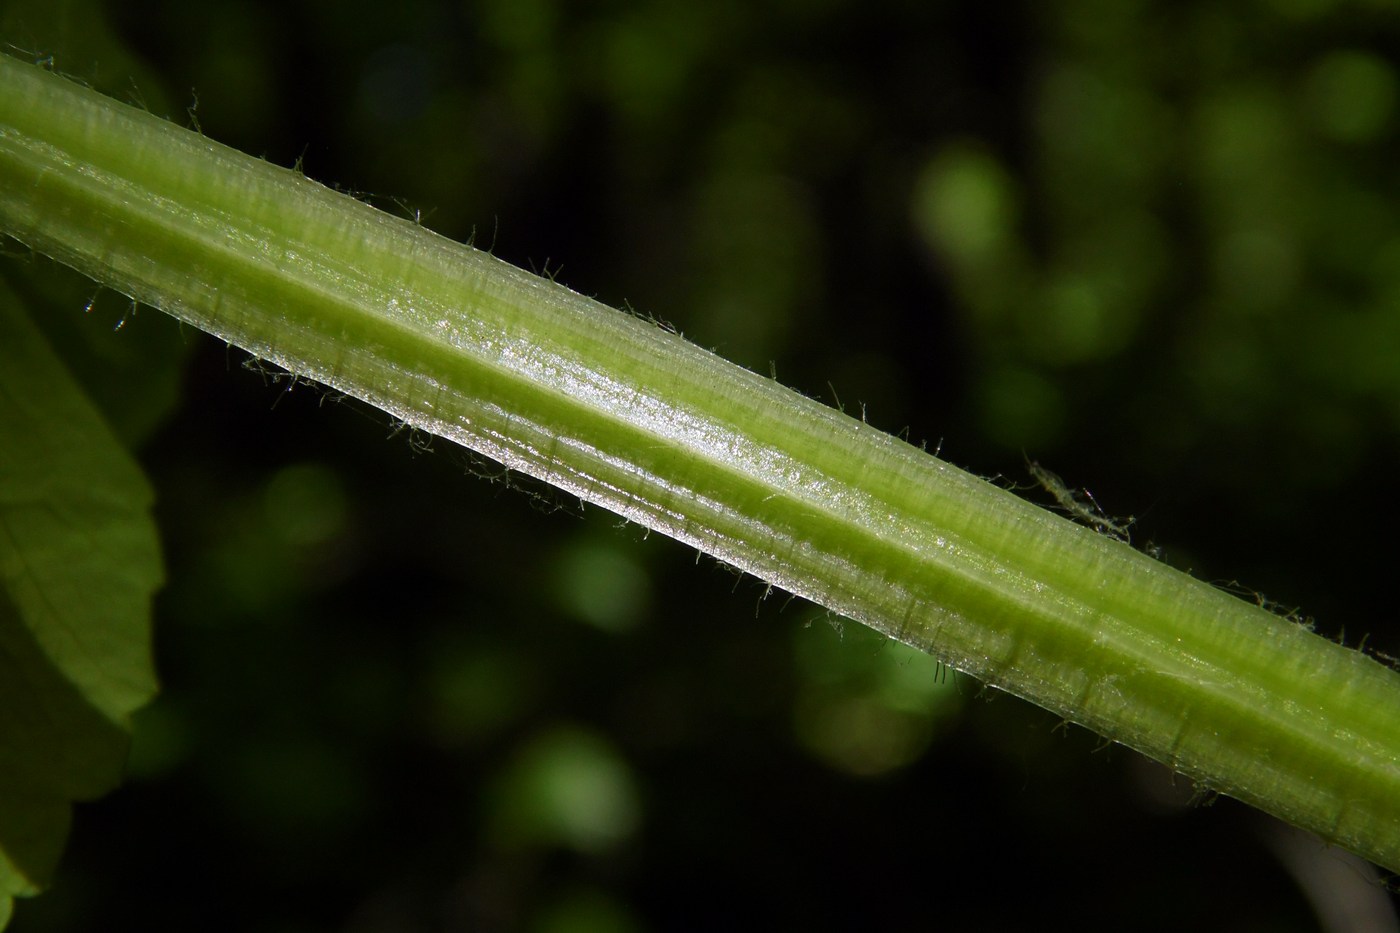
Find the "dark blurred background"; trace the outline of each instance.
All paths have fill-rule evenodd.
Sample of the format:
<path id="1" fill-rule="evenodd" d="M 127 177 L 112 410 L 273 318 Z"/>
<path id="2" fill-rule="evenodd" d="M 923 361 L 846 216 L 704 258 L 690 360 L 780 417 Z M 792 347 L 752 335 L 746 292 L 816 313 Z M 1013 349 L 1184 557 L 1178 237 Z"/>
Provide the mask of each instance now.
<path id="1" fill-rule="evenodd" d="M 973 471 L 1024 485 L 1027 456 L 1091 492 L 1110 515 L 1135 515 L 1134 540 L 1199 576 L 1315 620 L 1320 633 L 1399 656 L 1392 519 L 1400 420 L 1400 17 L 1393 0 L 1095 1 L 986 4 L 905 0 L 321 2 L 0 2 L 0 40 L 118 97 L 366 199 L 597 297 L 665 320 L 728 358 L 912 437 Z M 1359 867 L 1227 799 L 1207 806 L 1157 765 L 796 601 L 549 491 L 508 479 L 451 445 L 393 431 L 384 416 L 246 366 L 244 355 L 106 293 L 53 266 L 35 259 L 5 266 L 156 482 L 170 581 L 156 602 L 162 698 L 139 716 L 129 784 L 79 811 L 68 855 L 52 892 L 18 906 L 15 933 L 91 930 L 438 930 L 987 929 L 1396 930 L 1392 899 Z"/>

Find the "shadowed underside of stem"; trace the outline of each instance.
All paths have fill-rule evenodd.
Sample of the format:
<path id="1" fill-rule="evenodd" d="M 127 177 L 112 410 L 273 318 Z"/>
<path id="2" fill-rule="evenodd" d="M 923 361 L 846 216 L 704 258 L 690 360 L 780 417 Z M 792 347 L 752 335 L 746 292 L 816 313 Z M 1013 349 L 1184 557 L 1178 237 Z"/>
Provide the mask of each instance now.
<path id="1" fill-rule="evenodd" d="M 687 343 L 679 337 L 332 191 L 18 61 L 0 57 L 0 230 L 112 287 L 303 376 L 373 403 L 415 427 L 442 435 L 924 650 L 998 688 L 1022 696 L 1386 866 L 1400 871 L 1400 674 L 1183 574 L 1107 537 L 1057 517 L 919 450 Z"/>

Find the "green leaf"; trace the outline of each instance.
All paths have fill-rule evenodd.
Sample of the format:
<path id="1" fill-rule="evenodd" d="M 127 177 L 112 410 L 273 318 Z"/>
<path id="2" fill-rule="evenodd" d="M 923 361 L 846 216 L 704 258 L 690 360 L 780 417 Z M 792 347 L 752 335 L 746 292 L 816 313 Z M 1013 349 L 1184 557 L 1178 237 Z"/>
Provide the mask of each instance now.
<path id="1" fill-rule="evenodd" d="M 150 699 L 156 688 L 150 645 L 151 596 L 163 577 L 157 537 L 150 513 L 153 494 L 139 466 L 117 440 L 26 315 L 14 293 L 0 283 L 0 927 L 11 911 L 11 897 L 38 892 L 54 871 L 69 824 L 71 802 L 100 796 L 119 782 L 129 743 L 131 713 Z"/>

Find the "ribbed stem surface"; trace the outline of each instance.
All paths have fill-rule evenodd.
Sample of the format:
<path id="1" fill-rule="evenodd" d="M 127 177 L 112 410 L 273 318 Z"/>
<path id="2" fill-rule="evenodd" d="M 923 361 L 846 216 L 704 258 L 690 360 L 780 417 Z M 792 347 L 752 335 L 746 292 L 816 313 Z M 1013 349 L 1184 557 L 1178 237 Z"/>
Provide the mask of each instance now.
<path id="1" fill-rule="evenodd" d="M 375 404 L 418 428 L 444 436 L 920 648 L 977 677 L 1168 763 L 1186 774 L 1400 871 L 1400 674 L 1257 607 L 1223 593 L 1100 534 L 1058 518 L 948 464 L 643 322 L 311 182 L 25 64 L 0 56 L 0 230 L 112 287 L 304 376 Z"/>

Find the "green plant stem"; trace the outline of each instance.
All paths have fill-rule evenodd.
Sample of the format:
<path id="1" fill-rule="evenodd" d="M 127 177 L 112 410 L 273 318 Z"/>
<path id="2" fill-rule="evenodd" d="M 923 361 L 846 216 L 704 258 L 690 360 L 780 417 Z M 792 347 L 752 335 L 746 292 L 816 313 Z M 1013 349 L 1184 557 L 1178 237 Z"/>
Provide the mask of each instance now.
<path id="1" fill-rule="evenodd" d="M 921 451 L 687 343 L 679 337 L 311 182 L 23 63 L 0 56 L 0 230 L 111 287 L 309 379 L 368 401 L 416 427 L 448 438 L 933 654 L 951 665 L 1153 757 L 1218 791 L 1243 799 L 1394 870 L 1400 870 L 1400 676 L 1375 661 L 1180 573 L 1115 540 L 1057 517 Z"/>

